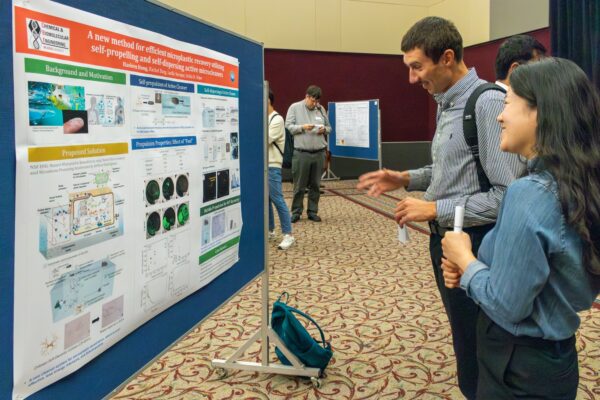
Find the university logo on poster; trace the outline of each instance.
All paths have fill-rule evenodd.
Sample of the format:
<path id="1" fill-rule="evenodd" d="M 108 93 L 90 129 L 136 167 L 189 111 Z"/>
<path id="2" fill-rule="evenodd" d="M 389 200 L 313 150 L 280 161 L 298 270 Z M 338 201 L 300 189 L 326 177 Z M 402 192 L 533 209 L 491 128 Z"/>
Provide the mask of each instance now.
<path id="1" fill-rule="evenodd" d="M 44 51 L 57 54 L 70 56 L 70 29 L 58 25 L 52 24 L 37 20 L 27 18 L 27 25 L 28 47 L 32 49 Z"/>

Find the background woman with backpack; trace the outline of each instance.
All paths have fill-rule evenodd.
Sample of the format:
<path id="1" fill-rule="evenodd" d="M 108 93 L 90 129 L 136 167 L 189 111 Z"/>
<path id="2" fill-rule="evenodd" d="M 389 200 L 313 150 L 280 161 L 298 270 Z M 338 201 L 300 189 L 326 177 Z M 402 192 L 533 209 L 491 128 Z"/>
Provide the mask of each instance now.
<path id="1" fill-rule="evenodd" d="M 279 249 L 286 250 L 295 243 L 295 239 L 292 234 L 291 218 L 289 210 L 283 196 L 282 187 L 282 176 L 281 172 L 285 142 L 285 125 L 283 117 L 275 111 L 273 107 L 274 101 L 273 91 L 269 90 L 268 107 L 268 161 L 269 165 L 268 172 L 269 196 L 269 241 L 275 238 L 275 230 L 273 204 L 277 211 L 279 218 L 283 235 L 283 239 L 278 246 Z"/>

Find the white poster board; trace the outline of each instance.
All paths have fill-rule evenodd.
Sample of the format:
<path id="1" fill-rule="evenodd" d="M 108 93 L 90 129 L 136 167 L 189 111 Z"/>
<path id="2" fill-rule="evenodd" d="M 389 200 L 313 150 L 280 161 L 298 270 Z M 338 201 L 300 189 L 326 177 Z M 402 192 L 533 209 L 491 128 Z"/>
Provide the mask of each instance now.
<path id="1" fill-rule="evenodd" d="M 78 369 L 143 323 L 205 285 L 238 261 L 238 245 L 241 232 L 238 61 L 233 57 L 45 0 L 14 1 L 14 48 L 16 175 L 16 192 L 14 334 L 14 398 L 23 398 Z"/>
<path id="2" fill-rule="evenodd" d="M 335 116 L 336 132 L 336 145 L 354 147 L 369 148 L 370 144 L 369 137 L 369 101 L 360 101 L 356 102 L 342 102 L 336 103 L 336 112 Z"/>

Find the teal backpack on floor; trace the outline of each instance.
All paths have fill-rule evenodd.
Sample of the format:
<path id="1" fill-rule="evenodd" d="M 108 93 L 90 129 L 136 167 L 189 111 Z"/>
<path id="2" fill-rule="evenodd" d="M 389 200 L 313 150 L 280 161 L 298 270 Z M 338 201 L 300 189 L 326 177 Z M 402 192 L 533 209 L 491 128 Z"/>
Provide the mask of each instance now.
<path id="1" fill-rule="evenodd" d="M 322 371 L 326 368 L 333 354 L 330 343 L 326 342 L 324 336 L 323 332 L 317 323 L 308 315 L 286 304 L 289 299 L 289 294 L 285 291 L 273 305 L 271 320 L 271 327 L 275 331 L 286 346 L 305 366 L 309 367 L 318 368 Z M 296 317 L 295 314 L 302 316 L 314 324 L 320 333 L 321 343 L 316 341 Z M 275 351 L 277 356 L 283 364 L 288 365 L 292 364 L 276 346 Z M 280 301 L 285 294 L 286 302 Z"/>

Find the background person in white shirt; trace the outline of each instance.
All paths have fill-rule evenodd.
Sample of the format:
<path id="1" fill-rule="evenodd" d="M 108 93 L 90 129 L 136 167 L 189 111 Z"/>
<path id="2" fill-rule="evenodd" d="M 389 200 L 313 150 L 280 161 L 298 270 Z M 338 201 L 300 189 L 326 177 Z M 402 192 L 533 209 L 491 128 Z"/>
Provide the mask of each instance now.
<path id="1" fill-rule="evenodd" d="M 269 90 L 268 107 L 268 160 L 269 164 L 268 173 L 269 195 L 269 239 L 275 238 L 275 231 L 273 205 L 275 206 L 280 220 L 281 228 L 283 235 L 283 239 L 277 248 L 285 250 L 295 243 L 295 239 L 292 234 L 292 229 L 289 210 L 283 196 L 282 187 L 282 177 L 281 172 L 283 156 L 283 152 L 285 147 L 285 135 L 284 120 L 282 116 L 275 111 L 273 107 L 274 101 L 273 91 Z"/>

